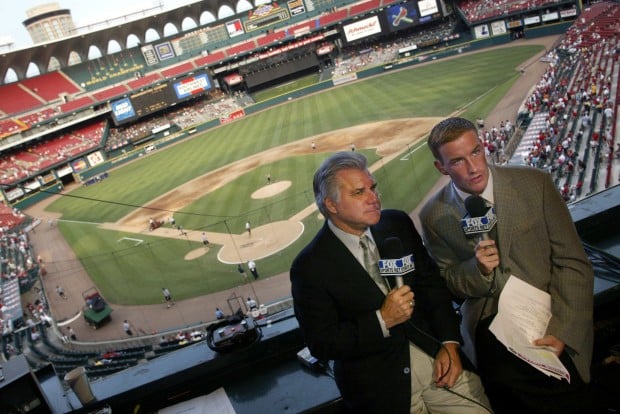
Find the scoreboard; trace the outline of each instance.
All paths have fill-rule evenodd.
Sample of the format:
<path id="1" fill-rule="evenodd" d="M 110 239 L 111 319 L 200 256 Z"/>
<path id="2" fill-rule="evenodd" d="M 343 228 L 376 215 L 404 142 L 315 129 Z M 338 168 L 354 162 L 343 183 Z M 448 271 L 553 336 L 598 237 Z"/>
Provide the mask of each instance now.
<path id="1" fill-rule="evenodd" d="M 212 82 L 209 76 L 206 72 L 201 72 L 197 74 L 158 84 L 139 91 L 121 99 L 111 102 L 112 116 L 116 125 L 127 123 L 161 110 L 198 95 L 203 94 L 212 89 Z"/>

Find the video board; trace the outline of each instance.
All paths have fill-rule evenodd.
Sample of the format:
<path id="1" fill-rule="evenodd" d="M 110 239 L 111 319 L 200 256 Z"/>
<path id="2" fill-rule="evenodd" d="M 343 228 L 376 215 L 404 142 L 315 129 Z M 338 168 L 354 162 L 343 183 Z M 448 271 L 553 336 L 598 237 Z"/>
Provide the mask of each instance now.
<path id="1" fill-rule="evenodd" d="M 197 74 L 166 82 L 149 87 L 118 100 L 111 102 L 112 116 L 114 123 L 118 125 L 130 122 L 178 103 L 204 93 L 212 89 L 212 82 L 209 76 L 206 72 L 201 72 Z"/>
<path id="2" fill-rule="evenodd" d="M 419 25 L 425 24 L 442 18 L 442 13 L 437 0 L 421 0 L 419 1 L 406 1 L 401 3 L 393 4 L 385 8 L 382 13 L 382 23 L 387 32 L 394 32 L 410 28 Z"/>
<path id="3" fill-rule="evenodd" d="M 393 32 L 411 27 L 419 23 L 419 18 L 418 11 L 414 2 L 407 2 L 409 3 L 395 4 L 390 6 L 385 9 L 384 14 L 387 23 L 386 27 L 388 31 Z"/>

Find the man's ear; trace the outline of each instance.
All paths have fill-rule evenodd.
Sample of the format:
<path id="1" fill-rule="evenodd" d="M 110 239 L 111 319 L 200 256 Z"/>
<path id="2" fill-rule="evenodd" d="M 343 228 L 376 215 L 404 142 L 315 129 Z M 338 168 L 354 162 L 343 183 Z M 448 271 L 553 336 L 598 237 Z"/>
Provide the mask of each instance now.
<path id="1" fill-rule="evenodd" d="M 435 159 L 434 164 L 435 168 L 442 174 L 444 175 L 448 175 L 448 172 L 444 169 L 443 165 L 440 161 L 436 160 Z"/>
<path id="2" fill-rule="evenodd" d="M 330 213 L 334 214 L 338 214 L 337 213 L 336 203 L 333 200 L 328 197 L 326 197 L 324 201 L 325 205 Z"/>

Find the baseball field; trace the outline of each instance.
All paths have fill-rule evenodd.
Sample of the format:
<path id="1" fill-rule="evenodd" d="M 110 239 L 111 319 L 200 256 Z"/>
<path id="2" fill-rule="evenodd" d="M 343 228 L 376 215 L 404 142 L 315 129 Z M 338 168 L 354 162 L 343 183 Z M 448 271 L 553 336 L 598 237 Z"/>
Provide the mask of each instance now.
<path id="1" fill-rule="evenodd" d="M 248 283 L 236 265 L 255 259 L 262 279 L 287 272 L 293 258 L 323 223 L 314 207 L 311 183 L 314 170 L 330 152 L 351 150 L 352 145 L 368 157 L 379 186 L 383 207 L 412 211 L 439 178 L 423 139 L 438 120 L 455 113 L 471 119 L 487 116 L 521 75 L 518 67 L 544 48 L 539 45 L 521 45 L 468 54 L 381 75 L 299 98 L 195 136 L 168 148 L 152 152 L 129 164 L 109 171 L 109 177 L 97 184 L 66 192 L 47 207 L 47 211 L 58 216 L 57 225 L 75 253 L 74 262 L 78 260 L 109 302 L 125 305 L 141 305 L 161 303 L 161 286 L 171 287 L 177 300 L 200 296 Z M 63 277 L 70 283 L 72 265 L 60 258 L 51 258 L 46 264 L 51 271 L 64 267 Z M 166 222 L 162 227 L 149 231 L 149 219 Z M 202 243 L 203 231 L 210 242 L 207 246 Z M 251 224 L 251 234 L 245 230 L 246 221 Z M 507 113 L 504 119 L 513 118 L 515 113 Z M 168 220 L 173 216 L 176 222 L 173 227 Z"/>

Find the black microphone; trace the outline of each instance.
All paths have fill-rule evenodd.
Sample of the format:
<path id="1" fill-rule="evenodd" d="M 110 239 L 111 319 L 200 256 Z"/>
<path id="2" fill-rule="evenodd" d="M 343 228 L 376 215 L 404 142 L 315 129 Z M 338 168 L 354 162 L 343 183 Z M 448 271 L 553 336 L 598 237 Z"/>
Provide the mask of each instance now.
<path id="1" fill-rule="evenodd" d="M 412 253 L 405 252 L 401 241 L 398 237 L 388 237 L 383 241 L 381 250 L 379 249 L 382 254 L 382 258 L 378 262 L 379 269 L 381 277 L 395 277 L 396 286 L 399 288 L 404 285 L 403 278 L 404 274 L 414 271 L 415 269 L 414 257 Z"/>
<path id="2" fill-rule="evenodd" d="M 494 208 L 489 208 L 483 198 L 478 195 L 471 195 L 465 199 L 465 207 L 468 213 L 461 221 L 461 224 L 465 235 L 479 235 L 482 240 L 489 240 L 489 234 L 488 234 L 497 222 L 497 218 L 495 214 Z"/>

